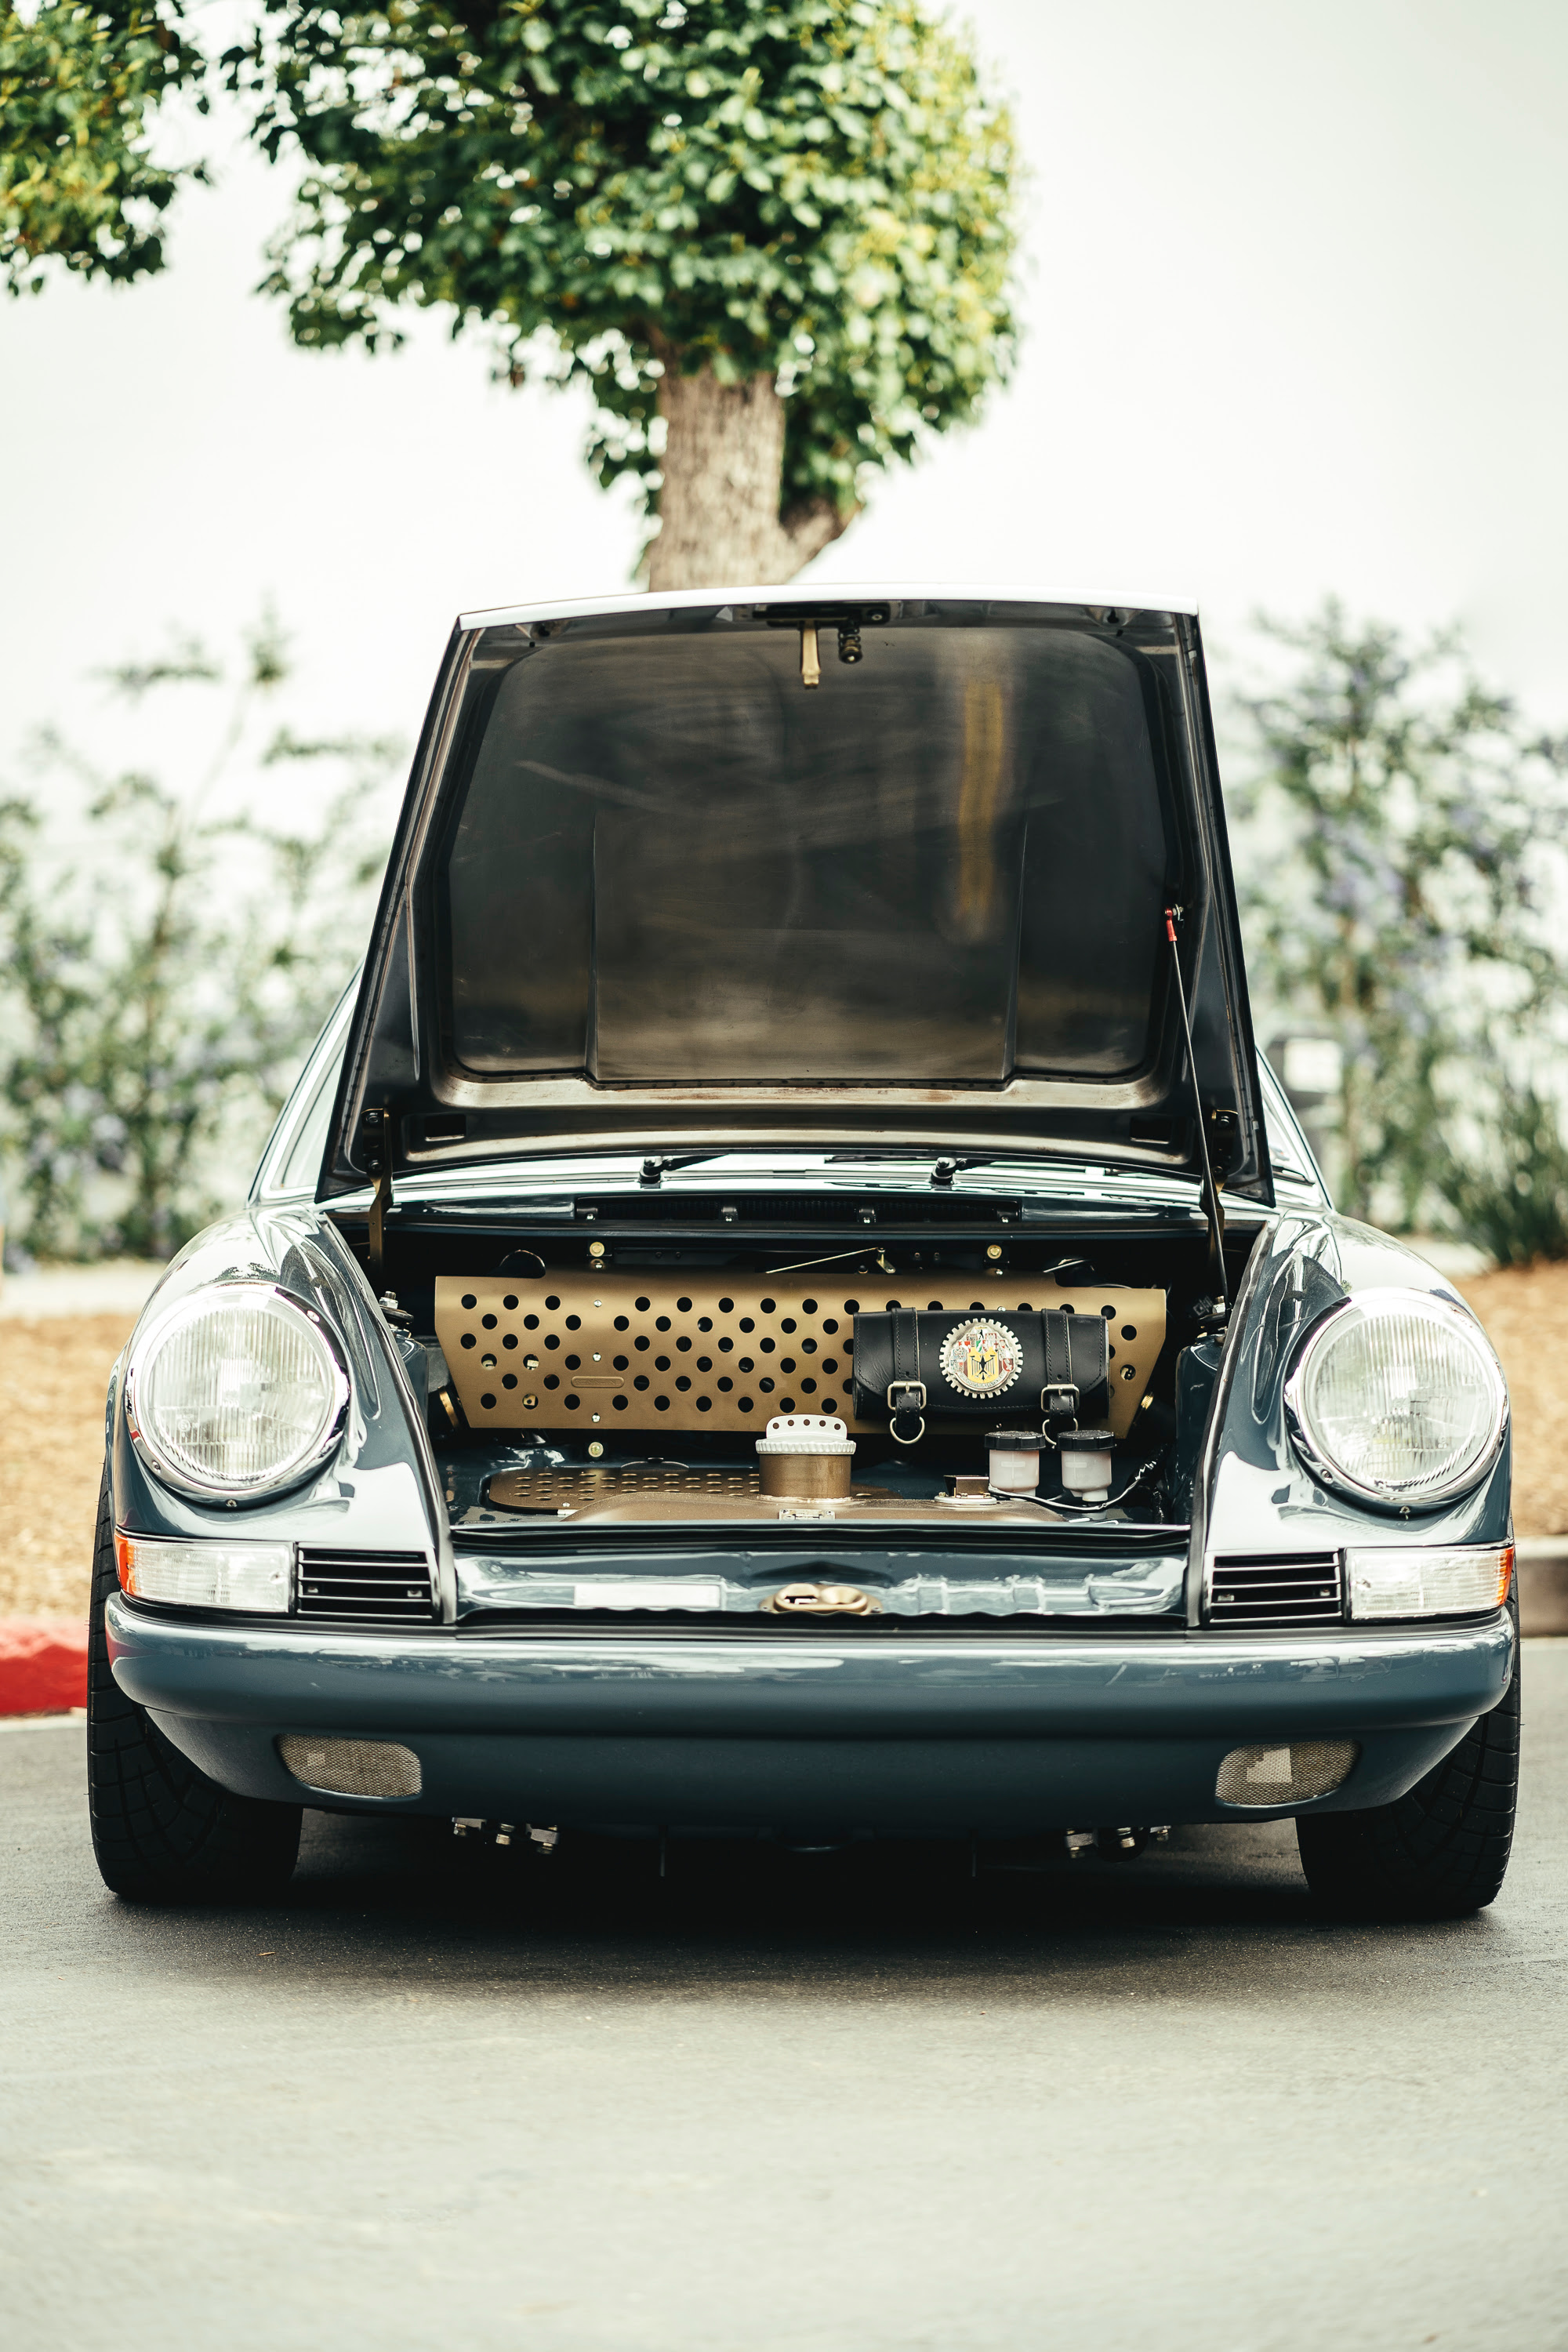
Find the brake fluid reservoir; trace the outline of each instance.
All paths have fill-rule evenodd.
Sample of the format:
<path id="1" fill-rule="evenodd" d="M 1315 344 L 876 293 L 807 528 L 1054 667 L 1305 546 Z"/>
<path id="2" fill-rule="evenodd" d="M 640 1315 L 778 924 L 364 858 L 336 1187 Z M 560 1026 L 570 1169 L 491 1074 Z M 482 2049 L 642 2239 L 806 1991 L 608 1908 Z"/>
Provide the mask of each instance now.
<path id="1" fill-rule="evenodd" d="M 1039 1484 L 1039 1455 L 1041 1441 L 1038 1432 L 995 1431 L 988 1433 L 988 1486 L 994 1492 L 1034 1494 Z"/>
<path id="2" fill-rule="evenodd" d="M 1073 1429 L 1063 1432 L 1058 1438 L 1063 1486 L 1068 1493 L 1086 1502 L 1101 1502 L 1108 1499 L 1111 1478 L 1113 1437 L 1109 1430 Z"/>

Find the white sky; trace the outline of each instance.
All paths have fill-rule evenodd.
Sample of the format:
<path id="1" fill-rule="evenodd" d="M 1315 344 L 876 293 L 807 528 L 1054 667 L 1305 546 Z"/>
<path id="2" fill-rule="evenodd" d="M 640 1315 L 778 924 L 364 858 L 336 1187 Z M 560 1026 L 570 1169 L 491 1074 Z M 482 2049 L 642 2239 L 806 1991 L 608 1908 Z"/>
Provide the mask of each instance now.
<path id="1" fill-rule="evenodd" d="M 1023 364 L 982 425 L 885 486 L 816 575 L 1033 582 L 1069 593 L 1196 593 L 1223 672 L 1257 606 L 1297 615 L 1328 592 L 1407 625 L 1461 619 L 1488 670 L 1549 723 L 1568 722 L 1559 646 L 1568 623 L 1565 238 L 1568 224 L 1568 9 L 1543 0 L 970 0 L 981 47 L 1014 99 L 1028 170 Z M 110 721 L 83 672 L 160 642 L 169 623 L 225 638 L 269 595 L 295 635 L 306 721 L 414 735 L 452 615 L 460 608 L 626 586 L 637 540 L 627 508 L 595 490 L 578 461 L 584 411 L 571 397 L 492 387 L 480 339 L 452 345 L 430 317 L 398 359 L 295 352 L 279 310 L 252 295 L 265 236 L 285 211 L 289 183 L 243 150 L 224 154 L 218 188 L 185 195 L 174 219 L 172 269 L 139 289 L 67 287 L 0 309 L 0 417 L 6 549 L 0 572 L 0 754 L 39 720 L 67 719 L 107 748 Z"/>

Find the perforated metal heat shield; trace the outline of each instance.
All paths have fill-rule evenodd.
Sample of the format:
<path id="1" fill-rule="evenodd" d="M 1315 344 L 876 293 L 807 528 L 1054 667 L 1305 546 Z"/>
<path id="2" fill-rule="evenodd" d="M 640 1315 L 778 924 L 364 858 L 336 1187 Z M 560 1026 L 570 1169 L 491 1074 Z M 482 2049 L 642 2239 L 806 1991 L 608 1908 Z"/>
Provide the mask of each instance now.
<path id="1" fill-rule="evenodd" d="M 440 1277 L 436 1285 L 436 1328 L 468 1423 L 475 1429 L 709 1430 L 760 1435 L 770 1414 L 799 1411 L 840 1414 L 853 1433 L 885 1430 L 887 1420 L 860 1421 L 852 1411 L 853 1316 L 905 1307 L 994 1315 L 1065 1307 L 1106 1317 L 1110 1348 L 1110 1426 L 1125 1436 L 1164 1343 L 1165 1299 L 1162 1290 L 1036 1277 L 879 1278 L 878 1286 L 828 1286 L 820 1274 L 697 1276 L 567 1270 L 530 1282 L 513 1276 Z M 998 1405 L 999 1422 L 1027 1423 L 1030 1410 Z M 973 1423 L 955 1421 L 932 1427 L 973 1430 Z"/>

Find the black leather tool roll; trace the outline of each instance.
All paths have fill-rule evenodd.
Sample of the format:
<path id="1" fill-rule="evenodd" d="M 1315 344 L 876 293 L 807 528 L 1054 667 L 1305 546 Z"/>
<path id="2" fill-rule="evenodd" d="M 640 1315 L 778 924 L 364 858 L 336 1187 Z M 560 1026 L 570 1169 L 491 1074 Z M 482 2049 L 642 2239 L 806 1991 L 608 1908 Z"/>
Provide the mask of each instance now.
<path id="1" fill-rule="evenodd" d="M 1101 1317 L 1047 1309 L 1025 1313 L 901 1310 L 854 1317 L 855 1412 L 860 1419 L 891 1418 L 894 1437 L 911 1444 L 921 1434 L 927 1415 L 959 1414 L 1034 1423 L 1103 1420 L 1109 1410 L 1109 1347 L 1107 1325 Z"/>

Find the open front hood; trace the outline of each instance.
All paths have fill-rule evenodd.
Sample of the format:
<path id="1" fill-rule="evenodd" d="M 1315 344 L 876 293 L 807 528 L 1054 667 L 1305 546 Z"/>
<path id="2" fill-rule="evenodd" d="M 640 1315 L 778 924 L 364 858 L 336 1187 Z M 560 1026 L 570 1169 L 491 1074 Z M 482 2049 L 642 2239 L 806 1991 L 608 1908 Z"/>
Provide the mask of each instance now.
<path id="1" fill-rule="evenodd" d="M 367 959 L 322 1171 L 322 1198 L 431 1165 L 565 1150 L 904 1144 L 934 1151 L 1046 1152 L 1197 1172 L 1199 1135 L 1163 909 L 1176 905 L 1205 1126 L 1230 1189 L 1268 1194 L 1266 1150 L 1197 625 L 1187 613 L 907 588 L 701 592 L 538 606 L 465 617 L 453 635 L 415 763 Z"/>

